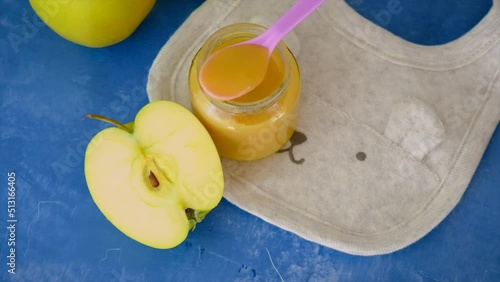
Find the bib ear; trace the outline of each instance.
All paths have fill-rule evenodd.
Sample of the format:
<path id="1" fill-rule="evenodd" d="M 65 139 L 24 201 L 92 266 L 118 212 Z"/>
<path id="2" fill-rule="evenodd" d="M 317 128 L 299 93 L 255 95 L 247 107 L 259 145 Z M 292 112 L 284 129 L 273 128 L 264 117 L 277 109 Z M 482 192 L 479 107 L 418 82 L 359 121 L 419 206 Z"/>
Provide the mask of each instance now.
<path id="1" fill-rule="evenodd" d="M 432 150 L 442 142 L 445 134 L 444 126 L 439 117 L 436 113 L 433 107 L 416 98 L 412 98 L 408 101 L 404 101 L 399 103 L 394 106 L 385 130 L 384 135 L 393 141 L 416 158 L 416 159 L 421 160 Z"/>

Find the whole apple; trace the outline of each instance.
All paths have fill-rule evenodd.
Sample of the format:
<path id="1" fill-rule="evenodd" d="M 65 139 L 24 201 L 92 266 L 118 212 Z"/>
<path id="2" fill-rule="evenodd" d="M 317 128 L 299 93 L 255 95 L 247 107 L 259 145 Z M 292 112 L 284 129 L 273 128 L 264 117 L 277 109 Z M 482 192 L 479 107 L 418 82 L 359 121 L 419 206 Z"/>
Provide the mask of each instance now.
<path id="1" fill-rule="evenodd" d="M 70 41 L 84 46 L 97 48 L 109 46 L 124 40 L 132 34 L 149 13 L 157 0 L 29 0 L 30 4 L 35 12 L 51 29 L 64 38 Z"/>
<path id="2" fill-rule="evenodd" d="M 91 195 L 97 206 L 110 222 L 126 235 L 139 242 L 155 248 L 164 249 L 175 247 L 185 240 L 190 230 L 205 217 L 207 213 L 217 206 L 222 197 L 224 184 L 221 161 L 211 137 L 203 126 L 190 111 L 176 103 L 167 101 L 156 101 L 148 104 L 139 111 L 134 122 L 125 125 L 105 117 L 94 115 L 86 116 L 110 122 L 118 126 L 104 129 L 93 137 L 86 150 L 84 166 L 86 181 Z"/>

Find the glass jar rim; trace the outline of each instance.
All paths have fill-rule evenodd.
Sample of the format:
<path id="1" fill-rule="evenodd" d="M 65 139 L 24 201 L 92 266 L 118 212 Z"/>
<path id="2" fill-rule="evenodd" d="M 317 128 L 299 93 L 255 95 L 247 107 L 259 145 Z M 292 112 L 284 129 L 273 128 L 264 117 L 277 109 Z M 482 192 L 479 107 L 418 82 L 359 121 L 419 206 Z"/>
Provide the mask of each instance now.
<path id="1" fill-rule="evenodd" d="M 216 99 L 209 95 L 200 87 L 202 93 L 206 96 L 209 101 L 217 107 L 226 111 L 237 113 L 244 113 L 257 112 L 265 109 L 276 103 L 285 93 L 290 79 L 290 73 L 291 63 L 286 55 L 289 50 L 282 40 L 278 44 L 275 49 L 277 52 L 278 57 L 284 66 L 284 71 L 282 80 L 279 86 L 271 93 L 264 98 L 250 102 L 238 102 L 231 100 L 224 101 Z M 212 34 L 205 42 L 198 52 L 197 73 L 197 77 L 204 62 L 212 52 L 214 48 L 218 46 L 226 40 L 237 38 L 239 34 L 246 35 L 251 34 L 257 36 L 264 32 L 267 28 L 261 25 L 253 23 L 234 23 L 221 28 Z M 244 40 L 253 38 L 245 36 Z M 200 84 L 198 78 L 196 83 Z"/>

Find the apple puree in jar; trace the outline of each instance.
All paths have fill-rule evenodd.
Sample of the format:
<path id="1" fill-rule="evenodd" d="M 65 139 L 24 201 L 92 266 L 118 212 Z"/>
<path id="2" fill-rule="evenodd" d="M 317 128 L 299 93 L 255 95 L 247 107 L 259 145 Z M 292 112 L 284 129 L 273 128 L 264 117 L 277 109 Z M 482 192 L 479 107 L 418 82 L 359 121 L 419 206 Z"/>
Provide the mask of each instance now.
<path id="1" fill-rule="evenodd" d="M 203 63 L 209 55 L 223 47 L 253 38 L 265 31 L 264 27 L 255 24 L 245 23 L 239 23 L 224 27 L 211 35 L 193 59 L 189 74 L 190 99 L 193 112 L 206 128 L 210 134 L 221 156 L 229 159 L 249 161 L 264 158 L 278 151 L 288 141 L 295 129 L 300 92 L 300 77 L 298 65 L 293 55 L 283 42 L 279 43 L 272 54 L 264 80 L 255 89 L 241 97 L 227 101 L 218 100 L 205 93 L 200 86 L 198 74 Z"/>

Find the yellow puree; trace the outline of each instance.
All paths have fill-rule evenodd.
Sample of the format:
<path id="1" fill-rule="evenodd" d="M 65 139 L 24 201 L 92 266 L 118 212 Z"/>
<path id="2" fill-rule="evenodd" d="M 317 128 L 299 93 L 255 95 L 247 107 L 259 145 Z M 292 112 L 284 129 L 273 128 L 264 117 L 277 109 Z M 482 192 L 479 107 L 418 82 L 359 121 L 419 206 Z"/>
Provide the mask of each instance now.
<path id="1" fill-rule="evenodd" d="M 286 55 L 291 65 L 289 86 L 283 89 L 284 93 L 278 101 L 266 108 L 259 111 L 247 113 L 235 113 L 219 108 L 211 103 L 200 87 L 198 75 L 199 63 L 198 59 L 199 53 L 195 58 L 189 74 L 189 83 L 191 95 L 191 101 L 193 112 L 208 130 L 221 156 L 227 158 L 238 160 L 255 160 L 271 155 L 280 149 L 288 140 L 294 131 L 296 120 L 300 84 L 299 71 L 294 57 L 287 50 Z M 277 90 L 283 82 L 284 70 L 284 64 L 275 50 L 272 55 L 263 81 L 255 89 L 243 96 L 230 101 L 237 103 L 255 103 L 267 97 Z M 215 48 L 214 52 L 221 48 L 237 42 L 236 40 L 226 42 Z M 234 62 L 238 62 L 239 58 L 234 58 Z"/>
<path id="2" fill-rule="evenodd" d="M 199 74 L 199 82 L 203 89 L 217 99 L 224 100 L 229 100 L 234 99 L 246 94 L 260 84 L 264 79 L 268 65 L 268 49 L 261 46 L 250 44 L 243 44 L 241 45 L 234 45 L 221 49 L 213 54 L 204 62 Z"/>

